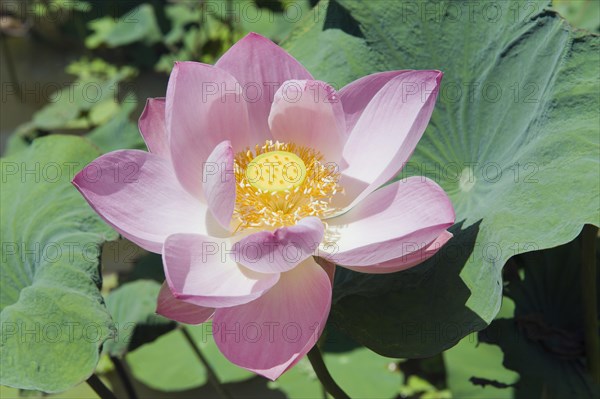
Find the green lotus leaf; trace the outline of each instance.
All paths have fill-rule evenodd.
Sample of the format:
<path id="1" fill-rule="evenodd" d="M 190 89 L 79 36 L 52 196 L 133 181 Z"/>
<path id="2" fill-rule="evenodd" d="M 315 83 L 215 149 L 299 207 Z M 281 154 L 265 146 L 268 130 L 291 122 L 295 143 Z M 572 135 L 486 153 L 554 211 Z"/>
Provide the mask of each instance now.
<path id="1" fill-rule="evenodd" d="M 78 137 L 55 135 L 34 140 L 32 145 L 14 155 L 1 159 L 2 181 L 1 199 L 2 241 L 0 276 L 0 321 L 1 325 L 0 358 L 1 365 L 0 384 L 23 389 L 50 392 L 64 391 L 89 377 L 97 364 L 102 343 L 113 334 L 113 324 L 100 293 L 101 279 L 98 260 L 102 242 L 115 239 L 118 235 L 100 220 L 70 182 L 74 174 L 99 155 L 97 149 L 86 140 Z"/>
<path id="2" fill-rule="evenodd" d="M 542 251 L 537 251 L 520 255 L 511 262 L 511 271 L 506 288 L 506 295 L 514 300 L 516 305 L 513 317 L 498 318 L 485 330 L 479 333 L 482 341 L 498 345 L 504 353 L 504 366 L 519 373 L 520 378 L 515 388 L 515 397 L 541 397 L 546 392 L 551 392 L 556 397 L 594 398 L 600 396 L 600 385 L 593 383 L 585 366 L 584 324 L 581 283 L 581 238 L 567 244 Z M 596 263 L 600 262 L 600 249 L 597 254 Z M 600 275 L 596 275 L 597 285 L 600 286 Z M 596 298 L 600 306 L 600 295 Z"/>
<path id="3" fill-rule="evenodd" d="M 127 355 L 126 359 L 135 378 L 149 387 L 157 390 L 170 392 L 177 391 L 182 391 L 202 386 L 208 382 L 206 370 L 195 354 L 181 331 L 175 330 L 164 335 L 153 342 L 142 346 Z M 216 373 L 221 383 L 237 382 L 251 378 L 254 374 L 231 363 L 219 351 L 212 336 L 212 327 L 209 322 L 196 326 L 186 326 L 190 334 Z M 162 359 L 158 363 L 156 359 Z M 165 367 L 166 363 L 170 367 Z"/>
<path id="4" fill-rule="evenodd" d="M 501 271 L 509 256 L 565 243 L 575 238 L 585 223 L 600 225 L 599 197 L 600 99 L 600 36 L 574 29 L 555 12 L 546 10 L 547 1 L 458 2 L 440 1 L 380 1 L 339 0 L 319 3 L 284 46 L 306 66 L 316 78 L 342 86 L 359 77 L 379 71 L 403 69 L 440 69 L 444 74 L 438 101 L 427 130 L 400 176 L 424 175 L 437 181 L 447 191 L 457 211 L 457 223 L 451 230 L 455 236 L 431 261 L 409 271 L 386 275 L 365 275 L 338 268 L 331 321 L 357 341 L 384 355 L 398 357 L 430 356 L 453 345 L 469 333 L 487 327 L 500 308 L 502 289 Z"/>

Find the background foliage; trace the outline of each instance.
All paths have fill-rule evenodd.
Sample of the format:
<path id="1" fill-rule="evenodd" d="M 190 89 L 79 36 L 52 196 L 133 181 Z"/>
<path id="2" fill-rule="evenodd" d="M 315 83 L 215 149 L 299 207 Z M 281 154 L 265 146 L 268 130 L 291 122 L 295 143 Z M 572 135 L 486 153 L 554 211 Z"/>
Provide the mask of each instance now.
<path id="1" fill-rule="evenodd" d="M 122 148 L 145 148 L 135 123 L 146 97 L 163 96 L 174 60 L 193 60 L 211 63 L 250 30 L 267 36 L 295 55 L 317 77 L 339 87 L 365 74 L 392 69 L 441 69 L 445 75 L 432 121 L 409 164 L 398 178 L 423 174 L 438 181 L 450 195 L 458 213 L 453 239 L 437 256 L 419 267 L 391 275 L 365 275 L 338 269 L 331 318 L 321 344 L 332 375 L 352 397 L 470 398 L 597 397 L 600 393 L 586 373 L 581 314 L 579 233 L 584 223 L 599 225 L 600 55 L 600 5 L 593 0 L 504 1 L 470 11 L 466 2 L 429 1 L 283 0 L 146 1 L 120 2 L 38 0 L 1 7 L 3 108 L 2 143 L 2 249 L 0 309 L 3 336 L 0 345 L 2 398 L 60 391 L 59 397 L 95 397 L 84 381 L 95 371 L 118 395 L 127 396 L 115 365 L 123 363 L 140 397 L 195 397 L 216 395 L 206 368 L 194 355 L 181 327 L 154 314 L 155 297 L 163 280 L 161 259 L 122 239 L 100 221 L 70 184 L 71 175 L 99 154 Z M 272 383 L 230 364 L 217 350 L 205 326 L 185 327 L 233 397 L 322 397 L 323 391 L 306 360 Z M 22 339 L 24 330 L 68 322 L 99 329 L 95 339 Z M 75 258 L 65 249 L 74 242 L 88 247 Z"/>

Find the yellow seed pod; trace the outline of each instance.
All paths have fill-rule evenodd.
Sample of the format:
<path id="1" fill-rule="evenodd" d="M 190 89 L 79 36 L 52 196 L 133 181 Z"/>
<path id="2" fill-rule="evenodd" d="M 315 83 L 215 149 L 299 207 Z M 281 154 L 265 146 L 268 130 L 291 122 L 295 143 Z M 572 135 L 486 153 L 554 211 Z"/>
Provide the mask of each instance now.
<path id="1" fill-rule="evenodd" d="M 252 186 L 262 191 L 278 192 L 289 190 L 301 185 L 305 180 L 307 173 L 306 166 L 302 159 L 293 153 L 285 151 L 271 151 L 256 156 L 248 165 L 246 171 L 246 179 Z"/>

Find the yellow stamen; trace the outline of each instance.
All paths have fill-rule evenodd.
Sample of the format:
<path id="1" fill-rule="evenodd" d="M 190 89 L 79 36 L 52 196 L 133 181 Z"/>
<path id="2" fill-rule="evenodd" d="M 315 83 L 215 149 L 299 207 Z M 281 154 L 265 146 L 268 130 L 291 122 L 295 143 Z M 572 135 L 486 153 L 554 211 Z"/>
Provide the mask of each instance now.
<path id="1" fill-rule="evenodd" d="M 325 217 L 335 212 L 331 205 L 333 195 L 343 191 L 338 184 L 339 176 L 337 169 L 322 163 L 322 154 L 308 147 L 287 143 L 274 142 L 269 140 L 262 146 L 256 145 L 254 151 L 248 149 L 236 154 L 234 168 L 237 187 L 234 215 L 241 225 L 235 230 L 258 227 L 270 228 L 292 225 L 307 216 Z"/>

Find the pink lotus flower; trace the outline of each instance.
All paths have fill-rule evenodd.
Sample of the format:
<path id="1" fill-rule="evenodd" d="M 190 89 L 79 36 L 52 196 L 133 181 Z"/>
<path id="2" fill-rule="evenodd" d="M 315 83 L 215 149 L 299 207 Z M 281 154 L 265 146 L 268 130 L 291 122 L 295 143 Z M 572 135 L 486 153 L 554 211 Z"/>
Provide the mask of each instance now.
<path id="1" fill-rule="evenodd" d="M 415 176 L 380 187 L 395 177 L 414 150 L 427 125 L 436 100 L 442 73 L 434 70 L 407 70 L 378 73 L 359 79 L 336 92 L 329 84 L 313 79 L 309 72 L 286 52 L 260 35 L 250 34 L 231 48 L 214 66 L 193 62 L 176 63 L 169 80 L 166 98 L 149 99 L 138 124 L 150 151 L 122 150 L 103 155 L 81 171 L 72 182 L 101 217 L 124 236 L 151 252 L 162 253 L 166 278 L 158 300 L 157 313 L 181 322 L 199 324 L 212 318 L 214 337 L 222 353 L 233 363 L 274 380 L 301 359 L 313 347 L 327 319 L 331 305 L 333 264 L 366 273 L 391 273 L 409 268 L 432 256 L 452 235 L 445 230 L 455 222 L 454 210 L 445 192 L 431 180 Z M 315 255 L 328 261 L 317 263 Z"/>

